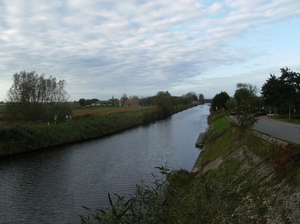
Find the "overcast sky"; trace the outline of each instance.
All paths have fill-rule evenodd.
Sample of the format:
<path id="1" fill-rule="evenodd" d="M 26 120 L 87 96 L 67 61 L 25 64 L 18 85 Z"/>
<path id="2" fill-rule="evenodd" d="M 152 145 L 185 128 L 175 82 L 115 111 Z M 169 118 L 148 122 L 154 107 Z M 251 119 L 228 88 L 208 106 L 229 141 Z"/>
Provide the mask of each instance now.
<path id="1" fill-rule="evenodd" d="M 64 79 L 67 83 L 66 89 L 70 95 L 70 100 L 96 98 L 103 100 L 113 97 L 120 98 L 124 92 L 129 96 L 135 95 L 143 97 L 156 95 L 158 91 L 169 91 L 171 95 L 180 96 L 192 91 L 198 94 L 202 93 L 205 98 L 211 98 L 222 91 L 226 91 L 232 97 L 238 82 L 249 83 L 260 88 L 269 77 L 270 73 L 280 76 L 280 68 L 287 67 L 296 72 L 300 72 L 300 0 L 226 0 L 220 1 L 190 0 L 149 1 L 145 0 L 59 0 L 0 0 L 0 101 L 4 100 L 8 91 L 12 84 L 12 75 L 23 70 L 27 72 L 34 71 L 39 74 L 51 75 L 59 80 Z"/>

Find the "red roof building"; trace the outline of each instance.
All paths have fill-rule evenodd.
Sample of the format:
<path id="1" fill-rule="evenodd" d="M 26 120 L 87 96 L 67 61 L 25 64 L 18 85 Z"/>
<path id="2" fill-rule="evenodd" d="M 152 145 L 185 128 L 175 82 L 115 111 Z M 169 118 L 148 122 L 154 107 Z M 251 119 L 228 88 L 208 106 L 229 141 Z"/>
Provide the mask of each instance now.
<path id="1" fill-rule="evenodd" d="M 127 99 L 124 104 L 124 106 L 139 106 L 139 100 L 137 100 Z"/>

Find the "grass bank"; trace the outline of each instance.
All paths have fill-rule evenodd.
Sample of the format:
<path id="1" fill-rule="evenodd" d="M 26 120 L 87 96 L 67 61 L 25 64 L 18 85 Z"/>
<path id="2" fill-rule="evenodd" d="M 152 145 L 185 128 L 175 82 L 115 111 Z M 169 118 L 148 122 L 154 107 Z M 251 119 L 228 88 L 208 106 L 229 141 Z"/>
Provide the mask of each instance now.
<path id="1" fill-rule="evenodd" d="M 81 141 L 98 137 L 102 137 L 134 127 L 138 125 L 144 124 L 161 119 L 160 111 L 155 107 L 125 107 L 107 107 L 98 109 L 74 110 L 72 122 L 61 121 L 61 120 L 54 124 L 54 122 L 41 124 L 28 123 L 22 124 L 20 123 L 16 124 L 2 125 L 0 128 L 0 156 L 8 155 L 17 153 L 60 145 L 78 141 Z M 193 106 L 192 105 L 179 106 L 174 112 L 178 112 Z"/>

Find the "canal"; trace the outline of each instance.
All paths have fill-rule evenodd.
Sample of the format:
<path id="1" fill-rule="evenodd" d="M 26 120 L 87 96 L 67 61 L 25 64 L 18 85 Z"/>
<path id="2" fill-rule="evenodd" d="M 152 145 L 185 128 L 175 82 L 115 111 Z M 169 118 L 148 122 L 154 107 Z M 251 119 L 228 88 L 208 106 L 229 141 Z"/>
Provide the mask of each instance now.
<path id="1" fill-rule="evenodd" d="M 46 150 L 41 150 L 17 155 L 0 159 L 0 223 L 80 223 L 79 215 L 87 215 L 88 213 L 82 206 L 93 209 L 100 208 L 107 208 L 109 204 L 107 194 L 129 195 L 134 194 L 136 185 L 142 181 L 147 184 L 154 180 L 152 174 L 159 177 L 157 166 L 166 166 L 173 169 L 184 169 L 191 170 L 201 150 L 194 146 L 200 132 L 204 132 L 207 128 L 207 117 L 209 113 L 209 106 L 201 105 L 176 114 L 167 119 L 144 126 L 140 126 L 108 137 Z"/>

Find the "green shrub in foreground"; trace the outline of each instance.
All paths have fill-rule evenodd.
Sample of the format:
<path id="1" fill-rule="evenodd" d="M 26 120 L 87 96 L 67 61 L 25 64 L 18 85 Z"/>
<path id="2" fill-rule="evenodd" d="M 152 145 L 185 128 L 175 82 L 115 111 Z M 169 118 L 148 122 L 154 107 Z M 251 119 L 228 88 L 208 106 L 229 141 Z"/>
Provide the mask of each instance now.
<path id="1" fill-rule="evenodd" d="M 98 209 L 94 211 L 90 209 L 86 208 L 92 213 L 91 217 L 80 216 L 82 224 L 87 224 L 91 223 L 95 220 L 99 223 L 115 224 L 116 223 L 145 223 L 149 224 L 166 223 L 211 223 L 214 219 L 215 223 L 219 223 L 225 220 L 229 221 L 231 212 L 237 201 L 237 193 L 228 182 L 221 183 L 203 179 L 195 178 L 195 175 L 185 170 L 174 171 L 164 167 L 158 167 L 164 178 L 158 179 L 155 176 L 153 185 L 137 185 L 135 195 L 129 198 L 118 196 L 117 200 L 113 202 L 109 194 L 110 209 Z"/>
<path id="2" fill-rule="evenodd" d="M 136 186 L 136 191 L 135 196 L 133 196 L 128 199 L 118 196 L 118 200 L 113 203 L 110 194 L 107 195 L 111 206 L 109 210 L 102 209 L 94 211 L 92 217 L 100 223 L 175 223 L 179 213 L 178 213 L 180 209 L 176 200 L 175 192 L 181 186 L 189 185 L 189 181 L 193 179 L 193 175 L 184 170 L 176 171 L 172 171 L 164 167 L 157 167 L 165 178 L 158 179 L 154 176 L 155 181 L 151 186 L 142 184 Z M 92 222 L 91 218 L 81 216 L 81 222 L 86 224 Z M 173 215 L 176 213 L 177 217 Z"/>

